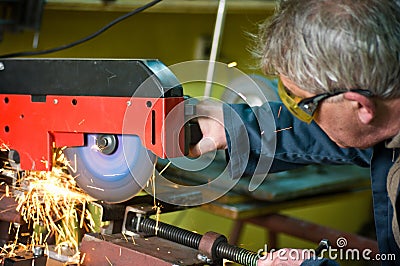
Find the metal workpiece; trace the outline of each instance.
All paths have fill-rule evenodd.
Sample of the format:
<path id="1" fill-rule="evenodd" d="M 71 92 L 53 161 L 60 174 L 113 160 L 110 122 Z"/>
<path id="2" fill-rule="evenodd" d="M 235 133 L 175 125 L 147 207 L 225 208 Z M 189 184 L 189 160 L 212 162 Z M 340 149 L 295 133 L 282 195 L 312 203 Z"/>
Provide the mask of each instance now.
<path id="1" fill-rule="evenodd" d="M 222 259 L 227 259 L 242 265 L 255 266 L 259 257 L 257 253 L 238 247 L 228 244 L 226 238 L 218 233 L 210 232 L 203 235 L 196 233 L 148 218 L 142 218 L 134 217 L 131 224 L 132 228 L 138 228 L 142 232 L 151 235 L 155 235 L 160 238 L 166 239 L 171 241 L 200 251 L 205 256 L 212 261 L 212 265 L 219 265 L 222 263 Z M 136 227 L 138 223 L 140 226 Z"/>
<path id="2" fill-rule="evenodd" d="M 18 252 L 15 255 L 3 258 L 3 262 L 2 266 L 46 266 L 48 257 L 47 255 L 43 254 L 44 249 L 37 247 L 37 250 L 35 246 L 35 248 L 33 252 L 28 251 Z"/>
<path id="3" fill-rule="evenodd" d="M 141 266 L 145 265 L 160 266 L 182 265 L 201 266 L 206 263 L 197 257 L 199 251 L 156 236 L 150 237 L 128 237 L 121 234 L 106 235 L 86 234 L 83 238 L 80 249 L 81 255 L 81 261 L 82 265 L 126 265 Z"/>

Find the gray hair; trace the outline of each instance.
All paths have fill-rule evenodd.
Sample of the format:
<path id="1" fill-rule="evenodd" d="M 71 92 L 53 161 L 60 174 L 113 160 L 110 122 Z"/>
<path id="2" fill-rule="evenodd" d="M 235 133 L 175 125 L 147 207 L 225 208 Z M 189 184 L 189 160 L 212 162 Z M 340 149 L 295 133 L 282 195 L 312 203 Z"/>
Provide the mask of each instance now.
<path id="1" fill-rule="evenodd" d="M 286 0 L 279 3 L 276 14 L 260 27 L 261 39 L 255 53 L 260 59 L 260 65 L 266 74 L 274 75 L 279 74 L 285 75 L 302 89 L 310 92 L 317 93 L 339 89 L 366 89 L 383 98 L 396 98 L 400 96 L 400 5 L 395 0 Z"/>

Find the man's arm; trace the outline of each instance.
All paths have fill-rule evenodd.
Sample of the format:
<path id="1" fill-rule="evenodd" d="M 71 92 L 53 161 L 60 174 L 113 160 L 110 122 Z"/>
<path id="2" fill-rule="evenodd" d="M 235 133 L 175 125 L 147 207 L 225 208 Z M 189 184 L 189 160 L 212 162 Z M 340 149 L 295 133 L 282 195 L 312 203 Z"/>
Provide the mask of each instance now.
<path id="1" fill-rule="evenodd" d="M 203 139 L 189 151 L 192 156 L 197 156 L 216 149 L 227 149 L 227 156 L 230 162 L 230 168 L 232 177 L 250 176 L 254 174 L 263 174 L 288 170 L 311 164 L 353 164 L 365 167 L 369 166 L 372 149 L 363 150 L 351 148 L 344 149 L 337 146 L 315 123 L 307 124 L 293 117 L 281 102 L 270 102 L 258 107 L 250 107 L 245 104 L 222 104 L 209 101 L 204 101 L 197 106 L 199 116 L 198 121 L 203 134 Z"/>
<path id="2" fill-rule="evenodd" d="M 242 171 L 244 175 L 252 175 L 255 173 L 284 171 L 311 164 L 352 164 L 364 167 L 368 167 L 372 153 L 371 149 L 363 150 L 351 148 L 340 148 L 314 123 L 308 124 L 300 121 L 292 116 L 282 103 L 278 102 L 270 102 L 260 107 L 253 107 L 243 104 L 224 105 L 223 111 L 229 158 L 231 165 L 242 170 L 233 170 L 233 177 L 240 177 L 234 174 Z M 246 147 L 244 139 L 249 139 L 249 145 Z M 269 169 L 263 166 L 267 164 L 271 165 Z M 229 132 L 235 132 L 234 136 L 229 135 Z M 248 161 L 239 157 L 248 157 Z"/>

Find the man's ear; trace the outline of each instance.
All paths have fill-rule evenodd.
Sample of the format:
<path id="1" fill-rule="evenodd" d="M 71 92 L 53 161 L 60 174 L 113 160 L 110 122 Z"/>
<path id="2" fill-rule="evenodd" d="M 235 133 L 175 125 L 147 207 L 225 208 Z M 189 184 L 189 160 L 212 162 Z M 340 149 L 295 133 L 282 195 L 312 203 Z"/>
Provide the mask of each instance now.
<path id="1" fill-rule="evenodd" d="M 344 93 L 344 95 L 345 100 L 353 101 L 357 109 L 357 113 L 361 122 L 364 124 L 369 124 L 374 119 L 376 110 L 375 109 L 375 105 L 373 100 L 372 99 L 358 93 L 354 92 L 348 92 Z"/>

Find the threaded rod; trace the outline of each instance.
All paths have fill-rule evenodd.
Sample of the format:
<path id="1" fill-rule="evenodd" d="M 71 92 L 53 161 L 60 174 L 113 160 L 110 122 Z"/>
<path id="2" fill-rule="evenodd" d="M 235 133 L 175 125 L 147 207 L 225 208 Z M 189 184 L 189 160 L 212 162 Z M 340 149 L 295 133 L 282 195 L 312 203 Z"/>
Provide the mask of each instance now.
<path id="1" fill-rule="evenodd" d="M 132 224 L 133 228 L 137 228 L 136 226 L 139 220 L 140 222 L 139 227 L 139 231 L 152 235 L 156 235 L 161 238 L 169 240 L 198 250 L 202 235 L 177 227 L 167 224 L 160 222 L 157 223 L 155 220 L 149 218 L 139 219 L 137 217 L 133 217 Z M 215 254 L 218 259 L 227 259 L 239 264 L 249 266 L 257 266 L 258 254 L 248 250 L 238 247 L 229 244 L 225 242 L 217 243 L 216 250 L 216 254 Z"/>
<path id="2" fill-rule="evenodd" d="M 139 229 L 142 232 L 152 235 L 156 235 L 159 237 L 181 244 L 198 250 L 199 245 L 202 235 L 183 229 L 167 224 L 160 222 L 157 223 L 154 219 L 145 218 L 141 219 Z M 133 220 L 134 229 L 138 220 L 136 217 Z"/>

